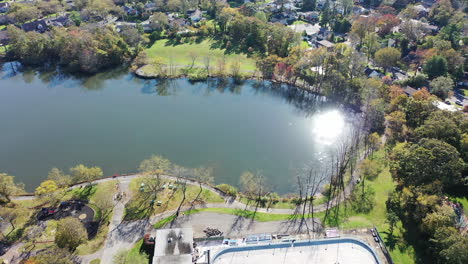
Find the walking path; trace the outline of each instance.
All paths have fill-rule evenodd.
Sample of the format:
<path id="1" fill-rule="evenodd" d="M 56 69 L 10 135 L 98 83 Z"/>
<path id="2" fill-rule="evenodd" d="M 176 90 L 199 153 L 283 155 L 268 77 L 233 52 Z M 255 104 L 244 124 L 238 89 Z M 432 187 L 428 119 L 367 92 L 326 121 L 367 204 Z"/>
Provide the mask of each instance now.
<path id="1" fill-rule="evenodd" d="M 202 182 L 202 187 L 216 193 L 222 197 L 228 202 L 223 203 L 210 204 L 210 207 L 239 209 L 266 213 L 283 214 L 293 214 L 297 209 L 264 208 L 262 208 L 248 205 L 234 199 L 220 190 Z M 124 184 L 122 188 L 127 188 L 126 193 L 129 193 L 128 186 L 131 180 L 142 177 L 146 177 L 149 175 L 135 174 L 130 175 L 125 175 L 100 179 L 94 181 L 77 184 L 68 188 L 71 189 L 81 188 L 90 184 L 96 184 L 115 180 L 119 180 L 120 184 Z M 345 185 L 344 193 L 333 199 L 330 203 L 330 205 L 335 205 L 341 202 L 350 195 L 356 183 L 356 169 L 346 187 Z M 186 178 L 182 178 L 166 175 L 161 175 L 160 178 L 165 180 L 186 182 L 185 183 L 198 186 L 199 182 L 195 180 Z M 20 196 L 12 197 L 12 200 L 31 200 L 37 198 L 33 195 L 24 195 Z M 314 206 L 314 212 L 321 212 L 326 210 L 326 204 L 322 204 Z"/>

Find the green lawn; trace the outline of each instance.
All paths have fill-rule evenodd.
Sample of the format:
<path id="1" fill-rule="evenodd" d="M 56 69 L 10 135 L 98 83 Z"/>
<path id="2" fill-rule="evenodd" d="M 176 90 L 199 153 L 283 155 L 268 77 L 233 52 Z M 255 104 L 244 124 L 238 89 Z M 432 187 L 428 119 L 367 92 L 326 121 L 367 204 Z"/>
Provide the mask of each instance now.
<path id="1" fill-rule="evenodd" d="M 211 57 L 211 66 L 216 67 L 219 62 L 225 57 L 226 59 L 226 69 L 228 70 L 235 61 L 240 61 L 240 71 L 255 71 L 256 67 L 254 58 L 249 58 L 244 54 L 226 54 L 224 49 L 218 48 L 216 42 L 212 40 L 204 40 L 199 43 L 186 43 L 175 45 L 170 44 L 170 40 L 163 39 L 155 42 L 151 47 L 145 51 L 150 59 L 158 58 L 162 59 L 163 63 L 169 64 L 171 60 L 173 64 L 177 66 L 182 66 L 186 67 L 192 64 L 191 54 L 198 56 L 195 60 L 194 66 L 199 67 L 204 67 L 204 61 L 206 57 Z"/>
<path id="2" fill-rule="evenodd" d="M 142 193 L 140 192 L 139 188 L 140 184 L 148 181 L 145 177 L 141 178 L 133 179 L 130 184 L 130 189 L 132 193 L 132 198 L 126 205 L 125 219 L 128 220 L 142 219 L 152 215 L 163 213 L 163 212 L 177 209 L 182 203 L 182 206 L 188 206 L 194 201 L 200 191 L 199 186 L 191 185 L 187 185 L 185 195 L 185 199 L 183 202 L 183 192 L 180 184 L 176 190 L 167 188 L 170 183 L 176 185 L 176 183 L 165 180 L 162 181 L 161 185 L 165 184 L 167 187 L 155 193 L 149 193 L 147 189 Z M 223 203 L 224 199 L 216 193 L 206 189 L 202 189 L 202 191 L 198 198 L 198 200 L 194 202 L 195 204 L 204 203 Z M 151 205 L 150 202 L 151 199 L 162 202 L 161 206 L 157 206 L 157 204 Z"/>
<path id="3" fill-rule="evenodd" d="M 401 222 L 398 222 L 393 234 L 393 238 L 389 240 L 389 224 L 387 223 L 386 210 L 386 204 L 385 204 L 389 194 L 394 190 L 395 186 L 389 170 L 387 166 L 384 166 L 385 155 L 384 150 L 380 150 L 373 155 L 375 159 L 382 163 L 383 167 L 382 171 L 374 180 L 365 182 L 369 186 L 375 191 L 375 205 L 369 213 L 361 213 L 349 212 L 348 217 L 344 222 L 340 224 L 340 228 L 345 229 L 371 227 L 376 226 L 392 257 L 395 263 L 407 264 L 411 264 L 415 263 L 414 256 L 414 250 L 412 246 L 407 244 L 402 235 L 404 231 Z"/>
<path id="4" fill-rule="evenodd" d="M 297 20 L 293 22 L 293 25 L 302 24 L 310 24 L 306 22 L 301 20 Z"/>
<path id="5" fill-rule="evenodd" d="M 101 222 L 105 223 L 100 226 L 100 227 L 95 237 L 91 240 L 89 240 L 85 243 L 79 246 L 75 252 L 79 255 L 86 255 L 91 254 L 99 250 L 103 246 L 109 230 L 108 226 L 108 222 L 112 216 L 112 212 Z M 97 195 L 102 193 L 106 194 L 111 197 L 115 194 L 115 186 L 118 181 L 114 180 L 112 181 L 105 182 L 95 185 L 95 190 L 92 195 L 89 196 L 90 207 L 94 209 L 96 214 L 95 216 L 95 220 L 100 218 L 101 213 L 97 207 L 92 204 L 97 201 L 95 197 L 103 197 Z"/>

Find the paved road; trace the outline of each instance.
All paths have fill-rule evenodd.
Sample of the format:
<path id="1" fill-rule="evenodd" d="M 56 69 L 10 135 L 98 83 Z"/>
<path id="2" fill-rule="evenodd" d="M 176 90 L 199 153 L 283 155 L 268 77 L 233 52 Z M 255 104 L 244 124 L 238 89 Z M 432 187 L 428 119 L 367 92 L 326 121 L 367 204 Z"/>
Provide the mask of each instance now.
<path id="1" fill-rule="evenodd" d="M 249 234 L 270 233 L 286 234 L 307 233 L 307 225 L 311 231 L 312 229 L 312 219 L 305 219 L 301 223 L 301 220 L 261 222 L 255 221 L 251 219 L 233 215 L 205 212 L 180 217 L 172 223 L 171 227 L 175 228 L 182 227 L 192 227 L 194 232 L 194 237 L 205 237 L 205 233 L 203 232 L 207 227 L 219 229 L 225 237 L 243 237 Z M 317 230 L 320 224 L 317 219 L 314 226 Z"/>

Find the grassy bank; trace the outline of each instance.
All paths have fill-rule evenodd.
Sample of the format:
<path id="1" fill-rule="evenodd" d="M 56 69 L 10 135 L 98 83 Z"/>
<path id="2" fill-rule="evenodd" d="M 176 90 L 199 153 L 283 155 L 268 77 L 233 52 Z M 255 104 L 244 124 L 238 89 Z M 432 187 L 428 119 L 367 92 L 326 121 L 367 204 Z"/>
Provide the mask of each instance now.
<path id="1" fill-rule="evenodd" d="M 192 201 L 194 204 L 207 203 L 223 203 L 224 199 L 216 193 L 206 189 L 203 189 L 199 196 L 200 190 L 198 186 L 188 185 L 185 192 L 185 201 L 183 193 L 182 186 L 170 181 L 162 180 L 161 185 L 166 185 L 166 188 L 162 188 L 156 192 L 153 192 L 148 189 L 140 192 L 140 187 L 142 183 L 147 183 L 152 179 L 148 178 L 138 178 L 132 180 L 129 187 L 132 193 L 132 198 L 126 205 L 125 219 L 128 220 L 142 219 L 153 215 L 177 209 L 180 206 L 186 206 L 191 205 Z M 169 188 L 170 184 L 177 185 L 177 189 Z M 157 201 L 161 202 L 160 206 L 157 205 Z M 152 200 L 154 200 L 154 204 L 150 205 Z"/>
<path id="2" fill-rule="evenodd" d="M 149 61 L 153 61 L 157 60 L 162 63 L 168 66 L 172 65 L 179 75 L 183 73 L 181 71 L 191 68 L 191 70 L 198 69 L 205 69 L 207 60 L 209 60 L 210 67 L 212 72 L 222 71 L 229 73 L 234 65 L 238 65 L 241 73 L 253 73 L 256 68 L 254 59 L 248 57 L 244 54 L 227 53 L 225 49 L 220 48 L 218 43 L 214 40 L 208 39 L 198 42 L 195 41 L 178 44 L 173 43 L 171 40 L 163 39 L 157 41 L 149 48 L 145 50 Z M 146 73 L 154 73 L 155 67 L 151 65 L 146 65 L 142 70 Z"/>

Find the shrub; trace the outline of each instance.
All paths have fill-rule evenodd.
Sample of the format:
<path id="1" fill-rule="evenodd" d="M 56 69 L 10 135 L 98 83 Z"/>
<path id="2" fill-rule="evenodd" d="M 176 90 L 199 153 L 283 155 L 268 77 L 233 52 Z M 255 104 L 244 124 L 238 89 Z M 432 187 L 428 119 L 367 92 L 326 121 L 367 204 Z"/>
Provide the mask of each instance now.
<path id="1" fill-rule="evenodd" d="M 231 185 L 227 184 L 221 184 L 216 186 L 216 188 L 217 188 L 225 193 L 230 196 L 236 197 L 238 193 L 238 189 L 235 187 Z"/>

